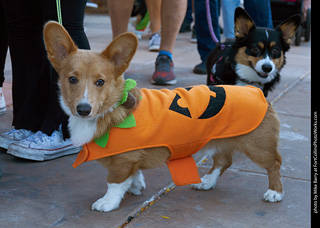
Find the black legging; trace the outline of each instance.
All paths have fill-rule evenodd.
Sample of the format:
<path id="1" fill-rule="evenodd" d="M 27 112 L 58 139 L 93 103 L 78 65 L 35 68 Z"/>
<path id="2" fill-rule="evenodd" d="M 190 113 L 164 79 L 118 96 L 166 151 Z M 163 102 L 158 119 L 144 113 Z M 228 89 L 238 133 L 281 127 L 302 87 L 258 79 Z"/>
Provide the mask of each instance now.
<path id="1" fill-rule="evenodd" d="M 43 38 L 43 26 L 49 20 L 57 20 L 56 0 L 34 0 L 30 1 L 22 0 L 2 0 L 5 14 L 8 33 L 9 46 L 12 64 L 13 80 L 13 124 L 16 129 L 24 129 L 31 130 L 35 132 L 39 130 L 49 135 L 63 123 L 64 136 L 69 137 L 66 130 L 67 118 L 59 106 L 57 79 L 58 75 L 51 66 L 47 58 Z M 86 4 L 86 0 L 61 0 L 62 21 L 64 26 L 80 49 L 91 49 L 84 31 L 83 24 L 84 12 Z"/>
<path id="2" fill-rule="evenodd" d="M 2 3 L 2 1 L 0 1 L 0 87 L 4 86 L 3 85 L 4 79 L 4 69 L 7 52 L 8 47 L 7 32 L 5 24 L 5 20 L 3 8 Z"/>

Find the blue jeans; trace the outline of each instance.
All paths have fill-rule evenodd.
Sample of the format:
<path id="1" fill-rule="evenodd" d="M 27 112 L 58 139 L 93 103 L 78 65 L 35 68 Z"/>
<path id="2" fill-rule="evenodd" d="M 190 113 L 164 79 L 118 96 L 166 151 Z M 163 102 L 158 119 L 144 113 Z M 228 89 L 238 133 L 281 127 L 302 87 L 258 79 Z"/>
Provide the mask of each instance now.
<path id="1" fill-rule="evenodd" d="M 204 62 L 206 62 L 207 57 L 211 50 L 215 48 L 217 46 L 216 45 L 212 39 L 209 30 L 207 19 L 205 0 L 194 0 L 195 22 L 195 27 L 197 38 L 197 49 L 201 59 Z M 214 32 L 217 38 L 220 40 L 220 32 L 218 20 L 219 13 L 218 8 L 218 0 L 210 0 L 210 7 L 211 19 L 213 26 Z"/>
<path id="2" fill-rule="evenodd" d="M 224 31 L 224 37 L 227 38 L 234 38 L 234 19 L 235 9 L 241 5 L 240 2 L 240 0 L 221 0 L 221 6 L 223 19 Z"/>
<path id="3" fill-rule="evenodd" d="M 270 0 L 244 0 L 244 7 L 245 9 L 258 27 L 262 27 L 273 28 L 273 25 L 271 11 Z"/>
<path id="4" fill-rule="evenodd" d="M 192 13 L 193 12 L 192 5 L 192 0 L 188 0 L 187 7 L 186 15 L 184 21 L 189 22 L 191 24 L 193 20 Z"/>
<path id="5" fill-rule="evenodd" d="M 245 9 L 253 20 L 257 26 L 262 27 L 273 28 L 271 11 L 270 0 L 244 0 L 244 5 Z M 235 9 L 241 5 L 239 0 L 221 0 L 221 4 L 222 12 L 224 27 L 224 34 L 225 38 L 234 38 L 234 15 Z"/>

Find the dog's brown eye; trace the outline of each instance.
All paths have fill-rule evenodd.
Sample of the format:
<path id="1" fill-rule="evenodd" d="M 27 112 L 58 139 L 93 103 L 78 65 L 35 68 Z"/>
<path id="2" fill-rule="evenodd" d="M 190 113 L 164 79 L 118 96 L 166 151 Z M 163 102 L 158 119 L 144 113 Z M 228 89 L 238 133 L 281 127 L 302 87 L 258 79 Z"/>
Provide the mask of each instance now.
<path id="1" fill-rule="evenodd" d="M 96 83 L 96 85 L 100 87 L 104 85 L 105 81 L 101 79 L 99 79 Z"/>
<path id="2" fill-rule="evenodd" d="M 254 46 L 256 47 L 251 48 L 251 52 L 255 55 L 258 55 L 260 52 L 260 50 L 258 46 Z"/>
<path id="3" fill-rule="evenodd" d="M 277 54 L 278 50 L 277 48 L 273 48 L 272 50 L 272 54 Z"/>
<path id="4" fill-rule="evenodd" d="M 72 76 L 70 78 L 69 76 L 69 81 L 71 84 L 75 84 L 78 83 L 78 79 L 76 77 Z"/>

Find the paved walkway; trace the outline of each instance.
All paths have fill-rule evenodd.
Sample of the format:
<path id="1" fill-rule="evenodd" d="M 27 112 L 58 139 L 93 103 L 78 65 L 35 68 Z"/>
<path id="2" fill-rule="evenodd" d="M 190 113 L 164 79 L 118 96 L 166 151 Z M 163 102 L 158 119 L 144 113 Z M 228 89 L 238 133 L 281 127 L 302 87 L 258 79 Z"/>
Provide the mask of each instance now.
<path id="1" fill-rule="evenodd" d="M 75 169 L 71 167 L 77 155 L 64 157 L 46 162 L 35 162 L 16 158 L 7 154 L 5 150 L 0 150 L 0 165 L 2 172 L 0 179 L 0 227 L 86 227 L 118 227 L 130 220 L 125 228 L 142 227 L 178 227 L 229 227 L 243 228 L 254 227 L 278 227 L 299 228 L 310 227 L 311 190 L 310 165 L 311 150 L 310 133 L 310 91 L 311 77 L 310 72 L 311 48 L 310 43 L 303 43 L 298 47 L 293 46 L 287 55 L 287 63 L 282 72 L 282 81 L 268 97 L 278 113 L 281 122 L 280 143 L 279 149 L 284 160 L 281 169 L 285 195 L 281 203 L 267 203 L 262 201 L 262 196 L 268 186 L 268 179 L 265 171 L 240 154 L 234 155 L 234 162 L 218 182 L 215 190 L 203 191 L 192 190 L 189 186 L 173 187 L 167 167 L 144 171 L 147 187 L 141 196 L 126 195 L 118 210 L 108 213 L 101 213 L 90 210 L 91 204 L 105 193 L 107 171 L 95 162 L 88 162 Z M 181 87 L 206 83 L 206 76 L 193 75 L 192 70 L 200 61 L 195 44 L 189 43 L 190 33 L 179 34 L 176 42 L 174 56 L 175 70 L 179 84 L 165 88 Z M 144 39 L 140 41 L 138 50 L 125 77 L 136 79 L 139 87 L 162 89 L 162 87 L 150 85 L 151 75 L 154 69 L 154 63 L 157 53 L 147 51 L 148 40 Z M 86 31 L 93 51 L 102 51 L 111 40 L 110 18 L 102 15 L 87 15 L 85 19 Z M 11 129 L 12 116 L 11 85 L 11 65 L 8 59 L 6 69 L 5 96 L 9 107 L 5 115 L 0 116 L 0 133 Z M 202 175 L 210 169 L 212 161 L 207 161 L 200 169 Z"/>

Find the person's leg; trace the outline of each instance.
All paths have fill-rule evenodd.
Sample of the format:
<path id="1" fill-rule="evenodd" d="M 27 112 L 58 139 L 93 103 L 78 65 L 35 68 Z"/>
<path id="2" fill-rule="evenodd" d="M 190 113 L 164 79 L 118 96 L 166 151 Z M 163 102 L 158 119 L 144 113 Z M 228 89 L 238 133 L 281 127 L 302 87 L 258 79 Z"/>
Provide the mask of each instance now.
<path id="1" fill-rule="evenodd" d="M 206 7 L 205 0 L 195 0 L 194 6 L 195 8 L 195 26 L 197 38 L 197 48 L 202 62 L 195 67 L 194 73 L 206 74 L 206 63 L 207 57 L 211 50 L 212 50 L 217 46 L 212 39 L 210 33 L 207 20 Z M 214 32 L 217 38 L 220 40 L 220 32 L 218 18 L 218 0 L 210 0 L 210 11 L 212 19 L 211 21 L 213 26 Z"/>
<path id="2" fill-rule="evenodd" d="M 191 26 L 190 28 L 192 21 L 193 23 L 193 15 L 192 17 L 193 9 L 193 0 L 188 0 L 187 3 L 187 9 L 184 20 L 183 21 L 183 22 L 179 31 L 180 33 L 182 32 L 186 32 L 191 31 Z"/>
<path id="3" fill-rule="evenodd" d="M 90 49 L 89 42 L 86 35 L 84 31 L 84 19 L 85 9 L 87 1 L 85 0 L 69 0 L 67 1 L 61 1 L 62 21 L 63 26 L 64 26 L 76 44 L 80 49 Z M 44 14 L 45 20 L 57 20 L 56 5 L 56 0 L 42 0 L 44 5 Z"/>
<path id="4" fill-rule="evenodd" d="M 146 0 L 146 2 L 147 8 L 149 12 L 150 22 L 150 27 L 152 34 L 159 32 L 161 28 L 161 0 Z"/>
<path id="5" fill-rule="evenodd" d="M 155 72 L 153 73 L 151 83 L 159 85 L 171 85 L 176 84 L 176 80 L 174 72 L 174 68 L 172 59 L 172 55 L 174 47 L 176 36 L 177 36 L 183 20 L 185 15 L 187 4 L 187 0 L 163 0 L 161 7 L 161 41 L 159 54 L 156 60 L 155 65 Z"/>
<path id="6" fill-rule="evenodd" d="M 8 36 L 6 27 L 5 22 L 4 9 L 3 11 L 2 1 L 0 1 L 0 89 L 3 85 L 4 79 L 4 69 L 6 58 L 8 47 Z"/>
<path id="7" fill-rule="evenodd" d="M 146 4 L 149 12 L 150 22 L 150 27 L 152 34 L 152 35 L 150 38 L 148 47 L 149 51 L 159 51 L 160 46 L 161 42 L 161 37 L 159 31 L 160 33 L 161 25 L 161 0 L 146 0 Z"/>
<path id="8" fill-rule="evenodd" d="M 5 19 L 4 12 L 1 0 L 0 2 L 0 115 L 5 113 L 6 111 L 6 104 L 4 96 L 2 86 L 3 88 L 4 76 L 4 69 L 6 58 L 8 46 L 7 32 L 5 24 Z M 0 171 L 0 176 L 1 174 L 1 169 Z"/>
<path id="9" fill-rule="evenodd" d="M 127 31 L 130 17 L 133 6 L 134 0 L 107 0 L 108 7 L 109 13 L 111 20 L 112 30 L 113 34 L 113 38 L 115 38 L 119 35 Z"/>
<path id="10" fill-rule="evenodd" d="M 235 9 L 240 6 L 240 0 L 221 0 L 221 4 L 223 20 L 224 27 L 223 29 L 224 33 L 224 37 L 227 39 L 231 39 L 235 37 L 234 34 L 234 19 Z"/>
<path id="11" fill-rule="evenodd" d="M 84 31 L 84 27 L 83 23 L 84 19 L 84 13 L 86 5 L 86 0 L 70 0 L 61 2 L 62 23 L 72 38 L 80 49 L 90 49 L 90 46 L 88 40 Z M 69 136 L 67 129 L 67 122 L 68 118 L 61 108 L 59 102 L 58 76 L 57 72 L 50 65 L 50 93 L 47 105 L 46 113 L 43 120 L 40 130 L 44 133 L 50 136 L 56 129 L 57 131 L 62 123 L 62 129 L 66 138 Z M 45 21 L 53 20 L 57 20 L 56 1 L 52 0 L 42 0 L 43 8 L 43 12 Z"/>
<path id="12" fill-rule="evenodd" d="M 245 9 L 258 27 L 262 27 L 273 28 L 273 24 L 272 20 L 271 9 L 270 0 L 244 0 L 244 5 Z"/>
<path id="13" fill-rule="evenodd" d="M 5 113 L 6 111 L 6 104 L 3 93 L 3 88 L 2 90 L 4 79 L 4 69 L 6 58 L 8 46 L 7 32 L 5 24 L 5 18 L 2 3 L 0 0 L 0 115 Z"/>
<path id="14" fill-rule="evenodd" d="M 44 76 L 49 74 L 49 64 L 47 60 L 42 37 L 43 18 L 41 12 L 41 8 L 40 1 L 30 1 L 19 0 L 15 1 L 7 0 L 2 0 L 8 35 L 8 40 L 12 66 L 12 84 L 13 112 L 13 123 L 14 129 L 0 135 L 0 147 L 7 149 L 13 142 L 17 142 L 28 137 L 40 129 L 45 112 L 47 100 L 49 95 L 49 77 Z"/>
<path id="15" fill-rule="evenodd" d="M 49 79 L 49 87 L 48 89 L 49 95 L 42 105 L 45 109 L 45 113 L 41 121 L 40 129 L 35 134 L 10 145 L 9 145 L 7 153 L 27 159 L 40 161 L 47 160 L 79 152 L 79 148 L 73 146 L 71 140 L 64 139 L 60 127 L 64 120 L 67 121 L 66 115 L 63 112 L 59 104 L 58 91 L 58 87 L 57 83 L 58 79 L 58 75 L 49 64 L 46 53 L 41 56 L 48 65 L 49 71 L 42 74 L 41 77 Z M 89 44 L 83 29 L 83 18 L 86 1 L 73 0 L 62 4 L 61 6 L 63 23 L 67 30 L 70 30 L 71 37 L 81 46 L 85 48 L 89 48 Z M 54 21 L 56 18 L 56 6 L 54 0 L 42 0 L 38 3 L 40 6 L 39 12 L 43 15 L 43 19 L 41 26 L 41 41 L 37 44 L 44 49 L 43 36 L 43 26 L 45 21 L 53 19 Z"/>
<path id="16" fill-rule="evenodd" d="M 23 129 L 30 130 L 35 132 L 39 130 L 45 113 L 49 92 L 49 77 L 43 76 L 49 74 L 49 64 L 46 58 L 46 52 L 43 44 L 42 31 L 44 21 L 41 12 L 41 6 L 39 1 L 20 1 L 2 0 L 6 17 L 6 21 L 12 66 L 13 80 L 13 124 L 16 129 Z"/>
<path id="17" fill-rule="evenodd" d="M 176 38 L 184 18 L 186 11 L 187 4 L 187 0 L 162 0 L 161 13 L 161 35 L 162 39 L 161 41 L 160 50 L 166 51 L 172 53 L 173 53 L 174 46 Z"/>

